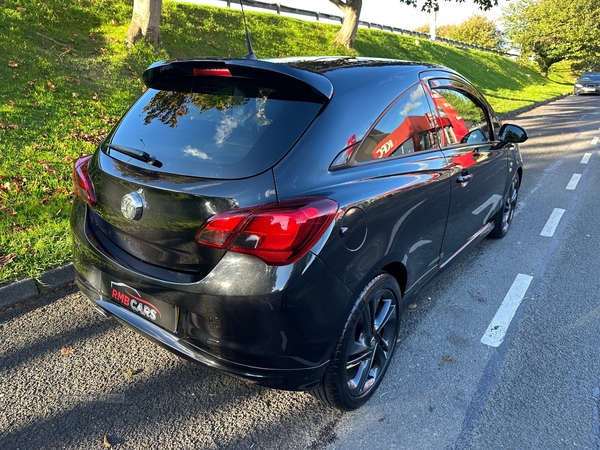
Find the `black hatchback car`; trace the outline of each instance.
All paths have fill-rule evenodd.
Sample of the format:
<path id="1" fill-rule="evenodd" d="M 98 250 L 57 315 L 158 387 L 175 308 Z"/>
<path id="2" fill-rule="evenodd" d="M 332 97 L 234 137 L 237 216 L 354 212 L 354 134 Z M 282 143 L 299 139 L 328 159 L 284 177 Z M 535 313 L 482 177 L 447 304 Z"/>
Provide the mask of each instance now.
<path id="1" fill-rule="evenodd" d="M 216 59 L 173 60 L 155 63 L 143 73 L 148 88 L 91 155 L 77 160 L 74 169 L 76 193 L 71 220 L 77 284 L 103 314 L 115 317 L 167 349 L 219 371 L 234 374 L 274 388 L 309 391 L 329 405 L 352 411 L 368 400 L 381 381 L 396 345 L 401 309 L 425 283 L 485 236 L 504 237 L 511 223 L 524 168 L 517 144 L 526 140 L 526 131 L 516 125 L 502 125 L 483 96 L 461 75 L 445 67 L 404 61 L 339 57 L 320 57 L 272 60 Z"/>

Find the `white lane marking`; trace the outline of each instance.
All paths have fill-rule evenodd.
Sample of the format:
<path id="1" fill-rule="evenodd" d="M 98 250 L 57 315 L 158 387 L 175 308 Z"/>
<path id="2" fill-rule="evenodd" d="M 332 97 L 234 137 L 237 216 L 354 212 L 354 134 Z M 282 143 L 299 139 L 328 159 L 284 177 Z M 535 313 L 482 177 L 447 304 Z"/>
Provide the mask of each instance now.
<path id="1" fill-rule="evenodd" d="M 589 161 L 592 155 L 592 153 L 585 153 L 580 162 L 582 163 L 580 164 L 587 164 Z"/>
<path id="2" fill-rule="evenodd" d="M 498 347 L 503 341 L 509 326 L 533 278 L 532 276 L 522 274 L 518 274 L 491 322 L 486 331 L 481 339 L 481 343 L 493 347 Z"/>
<path id="3" fill-rule="evenodd" d="M 591 142 L 592 145 L 596 146 L 600 140 L 600 137 L 594 137 Z"/>
<path id="4" fill-rule="evenodd" d="M 542 236 L 549 237 L 553 236 L 558 225 L 565 211 L 565 209 L 555 208 L 540 234 Z"/>
<path id="5" fill-rule="evenodd" d="M 567 190 L 575 190 L 579 181 L 581 178 L 581 174 L 574 173 L 567 186 L 566 187 Z"/>

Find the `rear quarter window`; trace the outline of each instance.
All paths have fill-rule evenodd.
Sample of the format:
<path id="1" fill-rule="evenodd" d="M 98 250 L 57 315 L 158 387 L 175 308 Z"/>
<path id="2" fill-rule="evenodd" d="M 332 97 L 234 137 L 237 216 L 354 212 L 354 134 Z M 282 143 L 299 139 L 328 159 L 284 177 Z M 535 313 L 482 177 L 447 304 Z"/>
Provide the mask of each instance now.
<path id="1" fill-rule="evenodd" d="M 423 86 L 419 83 L 410 88 L 397 99 L 393 103 L 368 134 L 356 153 L 355 160 L 359 162 L 369 161 L 395 157 L 429 149 L 438 145 L 437 127 L 435 123 L 434 115 L 429 106 Z"/>

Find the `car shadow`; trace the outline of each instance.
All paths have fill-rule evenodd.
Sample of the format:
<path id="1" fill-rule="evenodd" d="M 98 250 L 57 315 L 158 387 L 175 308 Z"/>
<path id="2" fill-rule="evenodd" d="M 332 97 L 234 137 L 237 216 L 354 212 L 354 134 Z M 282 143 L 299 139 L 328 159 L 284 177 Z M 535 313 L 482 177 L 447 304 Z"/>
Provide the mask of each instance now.
<path id="1" fill-rule="evenodd" d="M 2 384 L 0 390 L 4 414 L 0 414 L 0 448 L 102 448 L 104 440 L 113 447 L 142 448 L 238 449 L 243 448 L 322 448 L 321 443 L 332 441 L 332 430 L 343 413 L 326 407 L 306 393 L 280 391 L 264 388 L 235 377 L 224 375 L 178 357 L 152 343 L 111 319 L 102 319 L 93 312 L 89 301 L 77 290 L 57 299 L 48 298 L 12 310 L 2 325 L 4 351 L 0 356 Z M 31 325 L 42 322 L 39 332 L 31 331 Z M 18 334 L 24 327 L 30 327 L 27 333 Z"/>

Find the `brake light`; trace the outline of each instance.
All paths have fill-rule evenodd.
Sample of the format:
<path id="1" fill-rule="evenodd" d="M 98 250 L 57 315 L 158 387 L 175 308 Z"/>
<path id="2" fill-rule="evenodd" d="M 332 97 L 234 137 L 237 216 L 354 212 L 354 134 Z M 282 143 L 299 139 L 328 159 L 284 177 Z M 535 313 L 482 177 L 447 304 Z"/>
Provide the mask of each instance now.
<path id="1" fill-rule="evenodd" d="M 232 76 L 228 68 L 193 68 L 193 76 L 213 76 L 230 77 Z"/>
<path id="2" fill-rule="evenodd" d="M 96 197 L 94 187 L 88 172 L 89 164 L 92 157 L 91 155 L 76 159 L 74 166 L 74 170 L 73 174 L 74 178 L 74 186 L 76 195 L 84 202 L 91 206 L 96 206 Z"/>
<path id="3" fill-rule="evenodd" d="M 306 198 L 274 203 L 262 206 L 220 213 L 209 218 L 197 233 L 196 240 L 199 244 L 236 252 L 251 254 L 260 258 L 269 265 L 285 265 L 297 261 L 309 251 L 321 237 L 334 218 L 339 205 L 333 200 L 317 198 Z"/>

